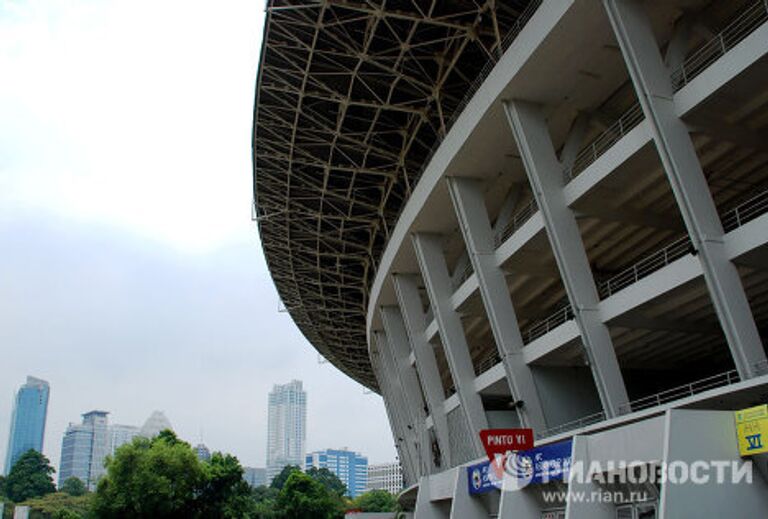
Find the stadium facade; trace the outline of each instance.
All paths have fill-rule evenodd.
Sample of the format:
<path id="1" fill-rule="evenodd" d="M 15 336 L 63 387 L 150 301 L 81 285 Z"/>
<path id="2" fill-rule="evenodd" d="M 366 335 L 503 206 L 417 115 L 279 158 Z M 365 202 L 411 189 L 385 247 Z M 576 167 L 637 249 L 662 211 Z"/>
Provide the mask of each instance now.
<path id="1" fill-rule="evenodd" d="M 706 517 L 758 517 L 768 508 L 765 454 L 742 456 L 734 411 L 768 403 L 768 150 L 768 3 L 763 0 L 576 0 L 444 1 L 270 0 L 268 4 L 254 114 L 254 210 L 270 270 L 286 309 L 309 340 L 333 365 L 383 395 L 407 486 L 399 499 L 420 518 L 687 517 L 702 509 Z M 487 488 L 480 429 L 519 426 L 535 429 L 537 456 L 558 452 L 558 462 L 593 465 L 606 469 L 580 481 L 536 478 L 522 490 Z M 753 482 L 643 480 L 632 484 L 606 482 L 605 474 L 626 477 L 638 467 L 650 472 L 673 463 L 732 462 L 735 472 L 754 461 Z M 620 499 L 594 499 L 600 490 Z"/>

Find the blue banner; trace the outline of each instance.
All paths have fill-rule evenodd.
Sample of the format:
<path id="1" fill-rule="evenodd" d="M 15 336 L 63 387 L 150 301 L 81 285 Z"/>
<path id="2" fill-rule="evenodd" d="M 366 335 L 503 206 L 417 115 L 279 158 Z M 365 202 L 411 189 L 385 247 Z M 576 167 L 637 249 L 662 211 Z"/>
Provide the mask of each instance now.
<path id="1" fill-rule="evenodd" d="M 566 441 L 545 445 L 528 450 L 514 453 L 507 458 L 503 471 L 496 469 L 489 460 L 467 467 L 468 481 L 468 489 L 470 494 L 482 494 L 495 489 L 502 489 L 502 484 L 506 490 L 514 490 L 522 488 L 530 484 L 539 484 L 554 481 L 562 481 L 566 479 L 571 465 L 572 439 Z"/>

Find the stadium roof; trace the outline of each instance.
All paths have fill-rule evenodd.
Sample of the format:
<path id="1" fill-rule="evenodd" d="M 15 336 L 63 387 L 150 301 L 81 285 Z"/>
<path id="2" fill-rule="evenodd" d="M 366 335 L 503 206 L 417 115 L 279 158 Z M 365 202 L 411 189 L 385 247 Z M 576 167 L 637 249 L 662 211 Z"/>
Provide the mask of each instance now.
<path id="1" fill-rule="evenodd" d="M 482 71 L 497 61 L 532 7 L 527 0 L 404 0 L 350 1 L 269 0 L 256 91 L 253 135 L 255 210 L 266 259 L 284 306 L 307 338 L 325 358 L 367 387 L 377 388 L 367 352 L 365 317 L 369 290 L 382 253 L 400 213 L 429 158 L 464 105 L 467 92 L 473 92 Z"/>

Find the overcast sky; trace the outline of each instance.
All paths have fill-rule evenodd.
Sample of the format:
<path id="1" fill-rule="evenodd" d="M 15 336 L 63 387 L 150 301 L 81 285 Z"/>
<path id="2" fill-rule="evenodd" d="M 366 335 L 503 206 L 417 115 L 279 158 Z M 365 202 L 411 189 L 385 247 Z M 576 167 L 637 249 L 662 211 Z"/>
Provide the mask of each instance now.
<path id="1" fill-rule="evenodd" d="M 371 461 L 391 461 L 396 454 L 381 400 L 328 364 L 319 364 L 317 355 L 285 313 L 278 313 L 278 298 L 266 267 L 254 222 L 250 222 L 251 185 L 250 140 L 254 85 L 264 14 L 264 0 L 193 1 L 189 0 L 48 0 L 44 2 L 3 0 L 0 7 L 0 458 L 4 459 L 14 392 L 29 374 L 50 381 L 51 392 L 44 452 L 58 465 L 64 428 L 92 408 L 111 411 L 111 422 L 140 425 L 155 408 L 164 411 L 182 438 L 235 454 L 247 466 L 265 465 L 267 394 L 273 384 L 301 378 L 308 393 L 308 449 L 345 446 L 365 453 Z"/>

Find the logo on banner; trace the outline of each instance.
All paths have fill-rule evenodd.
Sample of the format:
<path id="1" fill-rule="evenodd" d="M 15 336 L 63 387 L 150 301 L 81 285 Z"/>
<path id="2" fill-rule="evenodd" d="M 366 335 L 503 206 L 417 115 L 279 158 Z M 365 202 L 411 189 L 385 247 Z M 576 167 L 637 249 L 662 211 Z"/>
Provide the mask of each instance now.
<path id="1" fill-rule="evenodd" d="M 565 441 L 520 451 L 492 452 L 493 457 L 486 461 L 467 467 L 468 491 L 474 495 L 489 492 L 493 490 L 500 489 L 507 491 L 519 490 L 531 484 L 540 484 L 552 481 L 565 481 L 570 470 L 571 462 L 572 440 Z"/>

